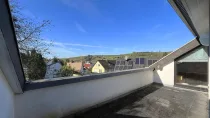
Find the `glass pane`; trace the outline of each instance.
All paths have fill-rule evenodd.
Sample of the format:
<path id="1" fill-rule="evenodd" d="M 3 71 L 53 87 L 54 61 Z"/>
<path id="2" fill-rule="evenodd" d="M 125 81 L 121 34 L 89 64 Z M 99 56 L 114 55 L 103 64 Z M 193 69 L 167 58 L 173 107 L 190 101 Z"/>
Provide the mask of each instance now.
<path id="1" fill-rule="evenodd" d="M 136 60 L 135 64 L 139 64 L 139 58 L 136 58 Z"/>
<path id="2" fill-rule="evenodd" d="M 208 62 L 208 48 L 204 46 L 202 46 L 185 55 L 178 60 L 178 62 Z"/>
<path id="3" fill-rule="evenodd" d="M 117 61 L 116 65 L 120 65 L 120 61 Z"/>
<path id="4" fill-rule="evenodd" d="M 203 46 L 201 46 L 185 54 L 179 58 L 176 62 L 176 69 L 177 73 L 175 80 L 176 84 L 180 85 L 189 86 L 196 88 L 206 88 L 206 87 L 208 84 L 207 77 L 208 79 L 208 48 Z"/>
<path id="5" fill-rule="evenodd" d="M 145 60 L 144 58 L 140 58 L 140 64 L 144 64 Z"/>
<path id="6" fill-rule="evenodd" d="M 143 68 L 150 65 L 170 52 L 178 48 L 195 37 L 189 31 L 171 8 L 170 4 L 163 4 L 163 2 L 151 0 L 82 0 L 44 0 L 40 1 L 32 0 L 18 0 L 20 1 L 10 0 L 10 5 L 12 17 L 22 64 L 25 75 L 27 81 L 32 81 L 42 79 L 48 79 L 64 77 L 76 77 L 100 73 L 137 68 Z M 206 60 L 196 56 L 201 55 L 202 51 L 192 57 L 203 61 Z M 146 62 L 148 59 L 152 59 L 150 61 Z M 182 59 L 186 61 L 190 59 Z M 175 39 L 181 39 L 178 41 Z"/>
<path id="7" fill-rule="evenodd" d="M 121 61 L 120 65 L 125 65 L 125 61 Z"/>
<path id="8" fill-rule="evenodd" d="M 120 66 L 115 66 L 115 71 L 118 71 Z"/>
<path id="9" fill-rule="evenodd" d="M 123 70 L 124 66 L 120 66 L 119 69 L 119 70 Z"/>
<path id="10" fill-rule="evenodd" d="M 133 61 L 129 61 L 128 64 L 129 65 L 133 65 Z"/>

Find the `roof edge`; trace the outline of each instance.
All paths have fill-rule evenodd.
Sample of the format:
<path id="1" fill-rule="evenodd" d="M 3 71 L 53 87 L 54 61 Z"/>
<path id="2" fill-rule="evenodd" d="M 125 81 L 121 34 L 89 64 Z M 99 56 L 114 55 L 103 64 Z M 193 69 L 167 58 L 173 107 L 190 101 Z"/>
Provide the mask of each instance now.
<path id="1" fill-rule="evenodd" d="M 189 17 L 188 13 L 186 13 L 183 9 L 182 7 L 182 10 L 180 5 L 181 3 L 176 2 L 179 1 L 181 2 L 181 0 L 168 0 L 168 1 L 178 15 L 184 23 L 194 36 L 198 38 L 198 40 L 200 36 L 199 35 L 197 32 L 197 31 L 194 26 L 192 22 L 190 17 Z"/>
<path id="2" fill-rule="evenodd" d="M 195 48 L 199 46 L 200 44 L 200 43 L 197 38 L 196 38 L 192 40 L 187 43 L 181 47 L 170 53 L 162 58 L 156 62 L 149 66 L 149 68 L 155 68 L 160 65 L 163 66 L 169 63 L 180 56 Z"/>

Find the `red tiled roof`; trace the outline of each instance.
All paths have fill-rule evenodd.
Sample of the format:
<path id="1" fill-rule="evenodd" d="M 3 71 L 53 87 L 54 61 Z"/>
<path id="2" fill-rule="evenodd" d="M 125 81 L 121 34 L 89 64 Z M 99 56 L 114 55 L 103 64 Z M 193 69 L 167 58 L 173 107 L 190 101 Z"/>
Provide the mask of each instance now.
<path id="1" fill-rule="evenodd" d="M 82 67 L 82 62 L 75 62 L 71 63 L 73 62 L 69 62 L 68 61 L 67 66 L 71 66 L 70 67 L 75 69 L 75 71 L 81 71 Z"/>
<path id="2" fill-rule="evenodd" d="M 83 65 L 85 69 L 86 68 L 90 68 L 91 66 L 91 64 L 87 64 L 87 63 Z"/>

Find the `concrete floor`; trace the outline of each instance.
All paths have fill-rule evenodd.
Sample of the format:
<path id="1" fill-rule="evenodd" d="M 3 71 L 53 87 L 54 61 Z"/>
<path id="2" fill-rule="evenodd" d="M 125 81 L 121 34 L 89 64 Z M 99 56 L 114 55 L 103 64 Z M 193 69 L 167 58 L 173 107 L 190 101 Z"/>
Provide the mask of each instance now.
<path id="1" fill-rule="evenodd" d="M 155 84 L 153 84 L 149 86 L 142 89 L 140 89 L 124 97 L 113 101 L 96 108 L 93 108 L 87 111 L 79 112 L 70 116 L 64 117 L 67 118 L 73 117 L 80 118 L 134 118 L 143 118 L 147 117 L 158 118 L 208 118 L 208 94 L 203 92 L 192 91 L 183 89 L 168 87 L 163 87 L 159 85 Z"/>

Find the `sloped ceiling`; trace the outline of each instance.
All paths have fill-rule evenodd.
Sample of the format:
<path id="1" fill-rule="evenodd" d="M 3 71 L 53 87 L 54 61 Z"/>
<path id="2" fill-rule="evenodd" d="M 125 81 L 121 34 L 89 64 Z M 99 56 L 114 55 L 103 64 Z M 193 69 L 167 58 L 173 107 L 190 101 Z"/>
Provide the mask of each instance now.
<path id="1" fill-rule="evenodd" d="M 185 23 L 194 35 L 198 37 L 202 45 L 208 46 L 209 44 L 209 0 L 169 0 L 172 6 L 178 14 L 180 17 L 180 14 L 185 17 L 181 17 L 182 20 L 185 21 L 187 21 L 188 24 Z M 178 9 L 181 12 L 177 12 Z M 192 29 L 196 29 L 192 31 Z M 189 27 L 190 25 L 191 29 Z"/>
<path id="2" fill-rule="evenodd" d="M 182 0 L 182 2 L 188 14 L 191 19 L 193 24 L 194 24 L 195 30 L 196 28 L 198 35 L 199 33 L 199 38 L 200 42 L 204 45 L 209 45 L 209 0 Z"/>

